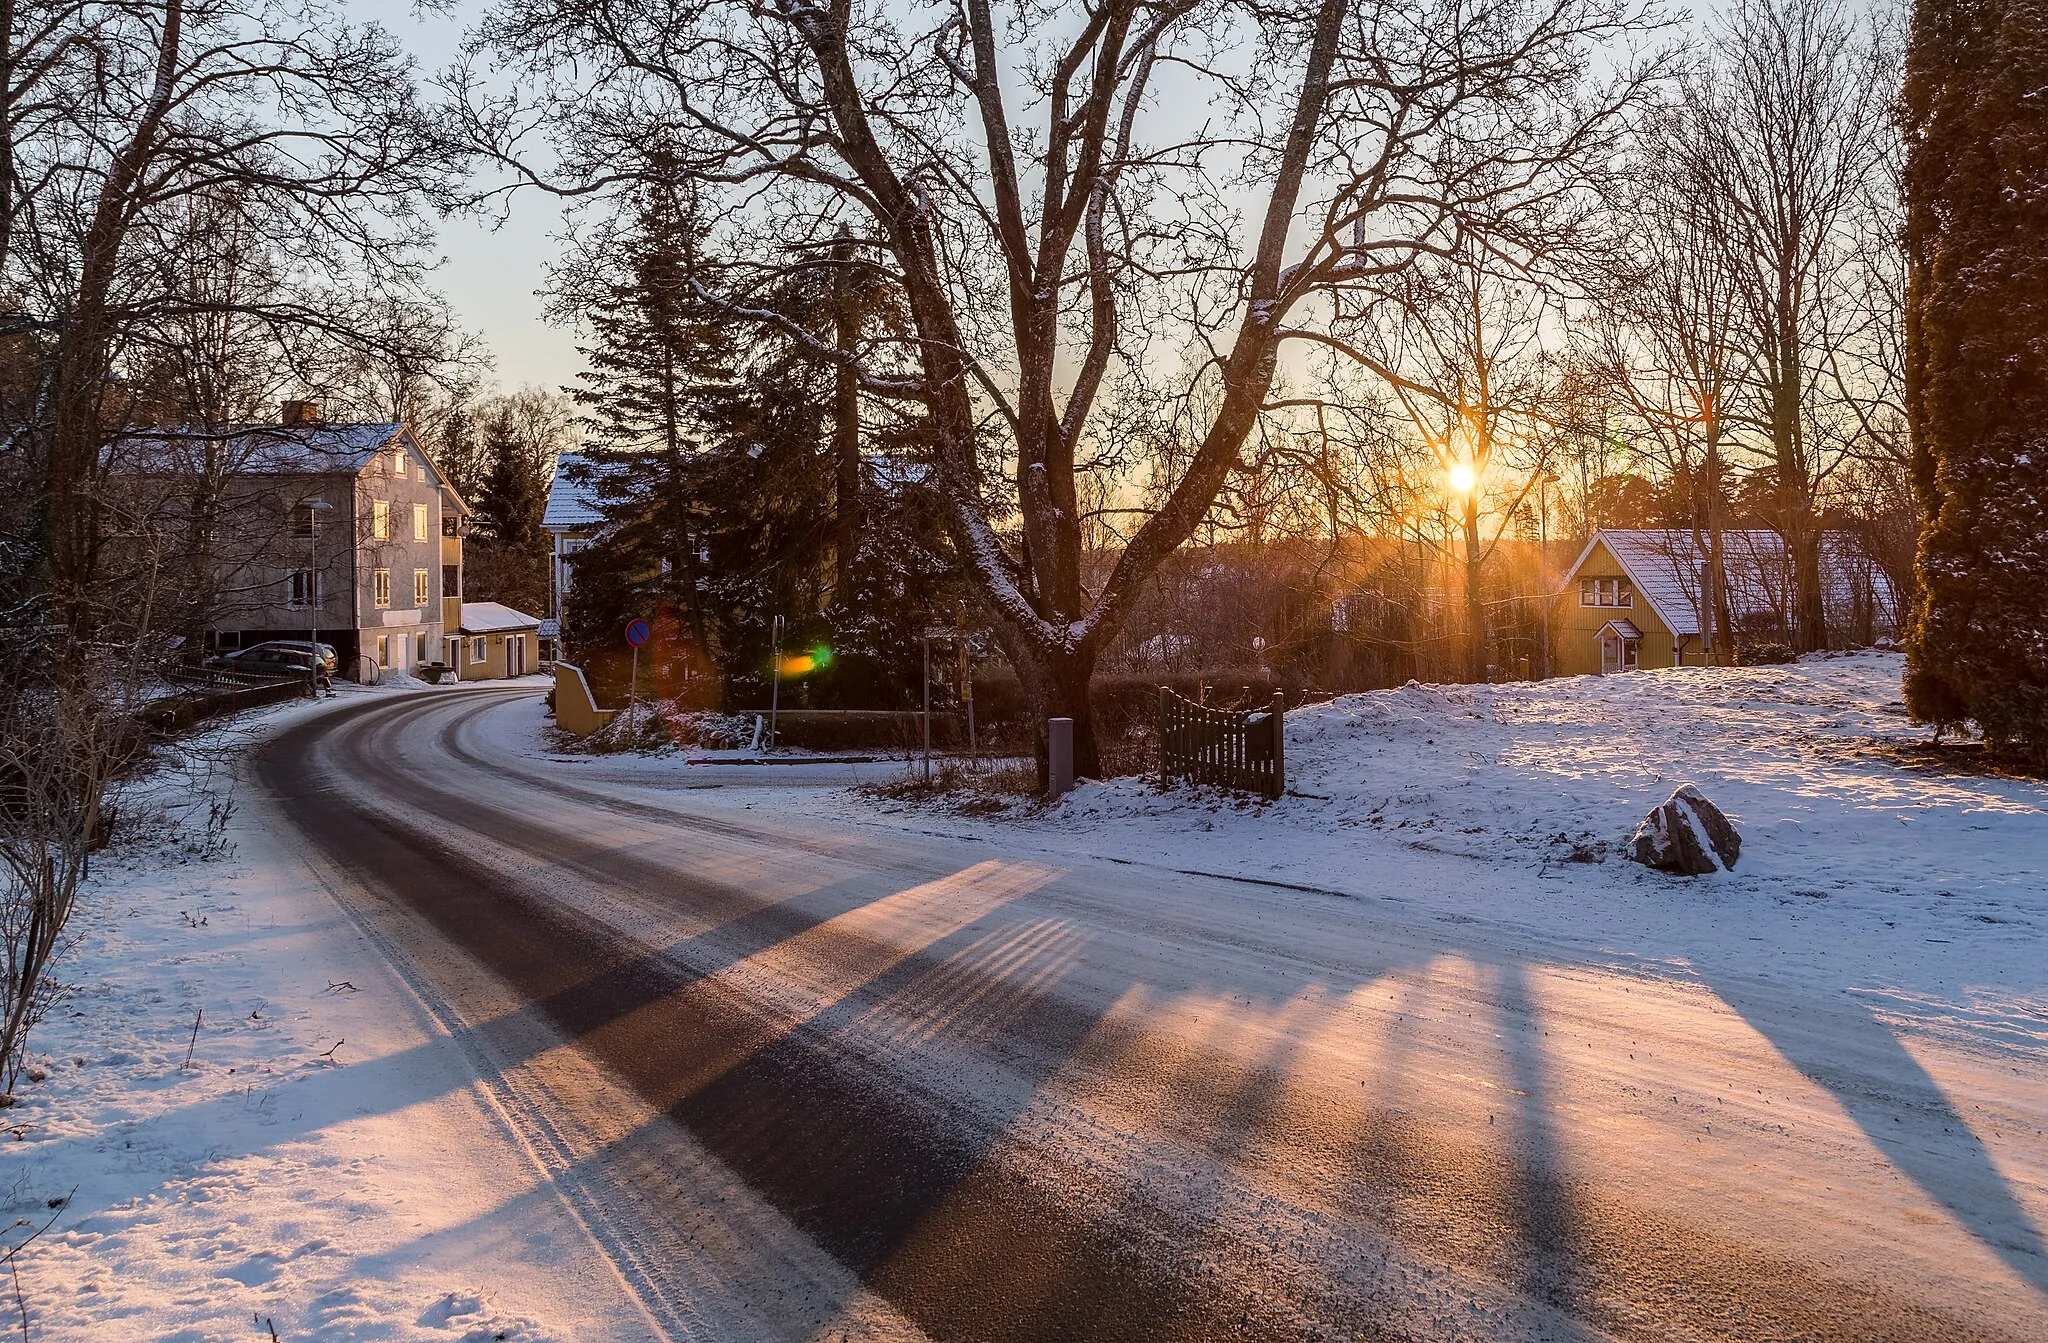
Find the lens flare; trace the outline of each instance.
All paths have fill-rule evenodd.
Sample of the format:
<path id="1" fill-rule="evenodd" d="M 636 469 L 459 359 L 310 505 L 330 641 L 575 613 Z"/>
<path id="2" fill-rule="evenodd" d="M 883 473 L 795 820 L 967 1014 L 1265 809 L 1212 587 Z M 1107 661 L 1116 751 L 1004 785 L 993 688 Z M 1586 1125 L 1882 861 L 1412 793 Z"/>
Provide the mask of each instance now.
<path id="1" fill-rule="evenodd" d="M 801 676 L 829 665 L 833 657 L 832 650 L 822 645 L 807 652 L 783 657 L 778 664 L 780 673 L 784 678 Z"/>

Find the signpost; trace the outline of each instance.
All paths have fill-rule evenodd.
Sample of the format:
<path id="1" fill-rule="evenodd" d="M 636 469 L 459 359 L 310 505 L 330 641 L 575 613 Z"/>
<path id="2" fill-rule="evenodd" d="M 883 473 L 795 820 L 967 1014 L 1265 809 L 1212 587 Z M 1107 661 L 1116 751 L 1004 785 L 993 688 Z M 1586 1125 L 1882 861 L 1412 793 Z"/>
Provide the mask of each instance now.
<path id="1" fill-rule="evenodd" d="M 928 785 L 930 780 L 931 735 L 930 731 L 931 687 L 931 643 L 933 639 L 958 638 L 958 631 L 949 627 L 932 626 L 925 629 L 923 644 L 923 709 L 922 713 L 923 773 L 924 782 Z"/>
<path id="2" fill-rule="evenodd" d="M 773 619 L 771 638 L 772 687 L 768 737 L 766 750 L 773 751 L 776 740 L 776 730 L 779 707 L 779 686 L 782 668 L 781 646 L 785 627 L 784 616 L 776 615 Z"/>
<path id="3" fill-rule="evenodd" d="M 637 705 L 637 661 L 640 648 L 650 640 L 652 631 L 648 621 L 636 618 L 628 622 L 624 631 L 626 641 L 633 650 L 631 680 L 629 684 L 628 731 L 635 725 Z"/>

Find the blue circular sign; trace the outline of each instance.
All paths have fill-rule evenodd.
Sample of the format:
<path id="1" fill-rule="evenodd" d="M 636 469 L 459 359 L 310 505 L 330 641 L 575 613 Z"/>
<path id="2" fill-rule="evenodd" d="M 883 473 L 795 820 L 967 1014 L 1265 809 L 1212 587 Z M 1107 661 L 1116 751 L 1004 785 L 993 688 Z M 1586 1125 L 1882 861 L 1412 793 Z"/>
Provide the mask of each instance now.
<path id="1" fill-rule="evenodd" d="M 629 645 L 636 648 L 645 645 L 651 638 L 651 627 L 647 621 L 642 619 L 635 619 L 626 624 L 625 637 Z"/>

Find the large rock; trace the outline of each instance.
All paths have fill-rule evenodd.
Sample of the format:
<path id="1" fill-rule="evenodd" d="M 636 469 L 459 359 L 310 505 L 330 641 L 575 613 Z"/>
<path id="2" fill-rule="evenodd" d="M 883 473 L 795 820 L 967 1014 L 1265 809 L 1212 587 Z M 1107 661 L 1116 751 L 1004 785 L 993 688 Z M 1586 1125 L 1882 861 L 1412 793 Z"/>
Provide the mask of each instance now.
<path id="1" fill-rule="evenodd" d="M 1652 868 L 1687 875 L 1700 875 L 1734 867 L 1740 855 L 1741 838 L 1726 816 L 1693 785 L 1685 784 L 1648 814 L 1631 839 L 1632 858 Z"/>

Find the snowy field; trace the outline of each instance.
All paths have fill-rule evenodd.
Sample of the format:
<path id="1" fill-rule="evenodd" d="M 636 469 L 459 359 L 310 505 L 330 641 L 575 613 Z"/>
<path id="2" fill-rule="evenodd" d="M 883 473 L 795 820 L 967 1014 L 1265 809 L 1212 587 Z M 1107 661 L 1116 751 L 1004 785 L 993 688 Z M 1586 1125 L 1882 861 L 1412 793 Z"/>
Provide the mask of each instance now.
<path id="1" fill-rule="evenodd" d="M 1932 732 L 1908 722 L 1901 698 L 1902 655 L 1870 651 L 1762 668 L 1667 670 L 1489 686 L 1422 686 L 1353 695 L 1291 713 L 1287 722 L 1288 797 L 1272 804 L 1209 789 L 1163 789 L 1145 777 L 1084 783 L 1054 807 L 1019 801 L 990 816 L 983 801 L 912 804 L 842 786 L 849 771 L 815 777 L 830 788 L 705 787 L 717 772 L 672 756 L 575 759 L 541 748 L 537 707 L 512 745 L 568 773 L 659 788 L 692 780 L 694 804 L 774 809 L 993 844 L 1418 903 L 1444 921 L 1499 924 L 1566 959 L 1692 977 L 1754 975 L 1851 993 L 1888 1023 L 2048 1051 L 2048 785 L 1973 771 L 1928 752 Z M 1744 850 L 1736 871 L 1692 879 L 1652 872 L 1626 859 L 1627 840 L 1644 814 L 1683 782 L 1696 783 L 1741 829 Z M 877 782 L 903 767 L 874 765 L 861 776 Z"/>
<path id="2" fill-rule="evenodd" d="M 543 1187 L 540 1172 L 500 1126 L 474 1066 L 308 868 L 273 832 L 259 803 L 218 773 L 242 742 L 331 704 L 286 705 L 208 734 L 122 800 L 121 838 L 97 863 L 73 926 L 79 943 L 57 969 L 73 991 L 31 1038 L 34 1068 L 0 1118 L 0 1191 L 4 1191 L 21 1290 L 5 1292 L 4 1329 L 37 1340 L 203 1340 L 288 1338 L 545 1343 L 646 1335 L 607 1267 Z M 209 843 L 207 802 L 233 797 L 236 813 Z M 407 683 L 367 690 L 344 686 L 340 701 L 423 690 Z"/>

